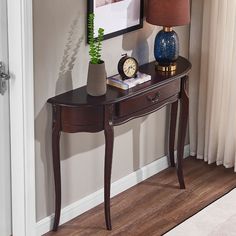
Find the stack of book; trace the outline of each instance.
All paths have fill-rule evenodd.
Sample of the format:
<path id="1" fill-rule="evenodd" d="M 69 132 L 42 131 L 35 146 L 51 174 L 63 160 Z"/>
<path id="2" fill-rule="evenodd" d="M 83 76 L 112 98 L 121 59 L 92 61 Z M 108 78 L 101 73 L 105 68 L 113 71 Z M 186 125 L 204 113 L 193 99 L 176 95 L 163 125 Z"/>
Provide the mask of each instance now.
<path id="1" fill-rule="evenodd" d="M 134 87 L 138 85 L 146 82 L 151 80 L 151 76 L 140 72 L 138 72 L 136 77 L 135 78 L 125 79 L 124 81 L 120 75 L 116 75 L 108 78 L 107 80 L 107 84 L 121 89 L 126 90 Z"/>

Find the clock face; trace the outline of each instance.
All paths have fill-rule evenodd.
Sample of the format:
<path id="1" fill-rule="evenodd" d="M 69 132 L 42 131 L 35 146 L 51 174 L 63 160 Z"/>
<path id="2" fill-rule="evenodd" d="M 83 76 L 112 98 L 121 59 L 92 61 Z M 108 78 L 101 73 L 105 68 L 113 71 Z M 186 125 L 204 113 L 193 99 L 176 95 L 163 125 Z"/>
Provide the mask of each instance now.
<path id="1" fill-rule="evenodd" d="M 132 78 L 136 77 L 136 75 L 138 71 L 138 63 L 135 58 L 127 56 L 127 54 L 125 54 L 120 60 L 118 63 L 118 71 L 121 76 L 123 79 Z"/>
<path id="2" fill-rule="evenodd" d="M 135 76 L 137 72 L 138 68 L 138 66 L 136 60 L 133 59 L 133 58 L 130 58 L 126 59 L 123 65 L 123 71 L 125 75 L 126 76 L 130 78 Z"/>

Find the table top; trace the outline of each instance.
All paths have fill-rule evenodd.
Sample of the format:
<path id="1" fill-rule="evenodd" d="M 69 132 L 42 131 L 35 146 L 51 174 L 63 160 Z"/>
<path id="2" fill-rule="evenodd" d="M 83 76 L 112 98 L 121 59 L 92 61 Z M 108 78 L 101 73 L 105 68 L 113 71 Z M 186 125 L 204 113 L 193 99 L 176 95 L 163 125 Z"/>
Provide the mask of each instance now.
<path id="1" fill-rule="evenodd" d="M 143 73 L 149 74 L 152 78 L 151 80 L 140 85 L 138 85 L 130 89 L 126 90 L 119 89 L 108 85 L 106 94 L 102 96 L 94 97 L 87 94 L 86 90 L 86 86 L 81 87 L 53 97 L 48 100 L 48 103 L 54 104 L 62 106 L 84 106 L 82 105 L 90 106 L 110 104 L 116 103 L 121 101 L 148 91 L 154 88 L 161 86 L 186 75 L 190 71 L 191 67 L 191 63 L 186 59 L 180 56 L 177 61 L 177 70 L 173 73 L 164 73 L 160 72 L 155 69 L 155 62 L 151 62 L 143 65 L 139 67 L 139 71 Z"/>

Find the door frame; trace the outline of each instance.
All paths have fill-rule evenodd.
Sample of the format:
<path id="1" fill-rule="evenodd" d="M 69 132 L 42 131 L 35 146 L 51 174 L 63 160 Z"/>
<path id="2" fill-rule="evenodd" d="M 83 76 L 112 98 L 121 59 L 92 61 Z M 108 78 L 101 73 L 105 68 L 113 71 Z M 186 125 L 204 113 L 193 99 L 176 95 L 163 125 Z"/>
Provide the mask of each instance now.
<path id="1" fill-rule="evenodd" d="M 35 164 L 34 131 L 34 85 L 33 80 L 34 76 L 33 71 L 33 15 L 32 0 L 23 0 L 15 1 L 7 0 L 8 14 L 8 36 L 9 58 L 9 71 L 11 78 L 9 86 L 10 91 L 10 117 L 11 153 L 11 163 L 12 197 L 12 234 L 15 236 L 32 236 L 36 235 L 36 216 L 35 193 Z"/>

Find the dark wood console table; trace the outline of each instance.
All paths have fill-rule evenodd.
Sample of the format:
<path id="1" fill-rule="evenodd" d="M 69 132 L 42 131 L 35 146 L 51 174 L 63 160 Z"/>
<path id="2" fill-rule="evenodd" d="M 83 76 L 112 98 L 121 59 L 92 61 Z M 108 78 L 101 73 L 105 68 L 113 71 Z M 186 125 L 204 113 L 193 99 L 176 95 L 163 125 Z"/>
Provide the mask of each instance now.
<path id="1" fill-rule="evenodd" d="M 180 100 L 179 126 L 177 152 L 177 174 L 179 183 L 181 189 L 185 188 L 182 165 L 184 146 L 188 116 L 188 96 L 186 90 L 186 82 L 191 66 L 190 62 L 183 57 L 179 57 L 175 73 L 163 73 L 155 71 L 155 62 L 148 63 L 140 67 L 140 71 L 153 76 L 150 81 L 126 91 L 108 86 L 106 95 L 99 97 L 94 97 L 87 95 L 85 86 L 68 92 L 49 99 L 48 102 L 52 104 L 53 116 L 52 146 L 53 154 L 53 162 L 55 185 L 55 216 L 53 230 L 56 231 L 59 224 L 61 208 L 61 184 L 60 161 L 60 132 L 72 133 L 79 132 L 98 132 L 104 130 L 105 136 L 105 155 L 104 188 L 105 217 L 107 230 L 111 230 L 110 203 L 110 194 L 111 176 L 114 135 L 113 126 L 121 125 L 134 118 L 141 117 L 156 111 L 166 105 L 171 104 L 171 115 L 169 141 L 169 154 L 171 166 L 175 167 L 174 156 L 174 147 L 178 102 Z"/>

